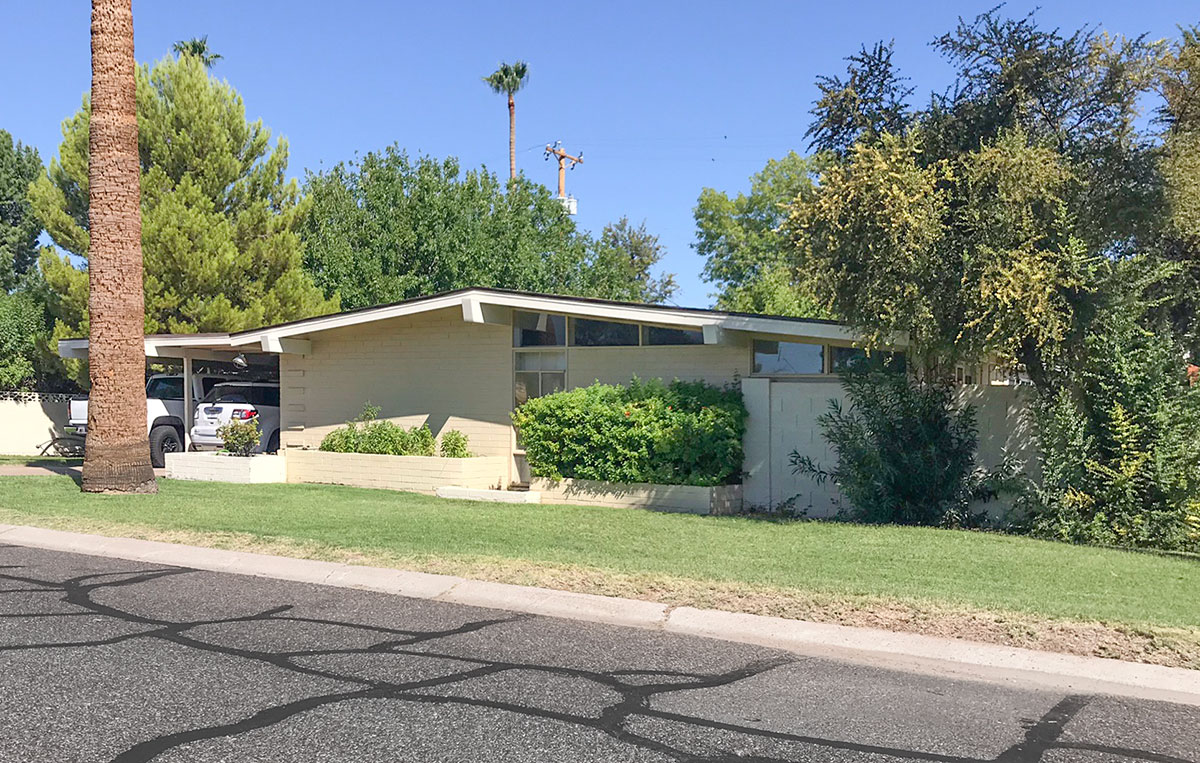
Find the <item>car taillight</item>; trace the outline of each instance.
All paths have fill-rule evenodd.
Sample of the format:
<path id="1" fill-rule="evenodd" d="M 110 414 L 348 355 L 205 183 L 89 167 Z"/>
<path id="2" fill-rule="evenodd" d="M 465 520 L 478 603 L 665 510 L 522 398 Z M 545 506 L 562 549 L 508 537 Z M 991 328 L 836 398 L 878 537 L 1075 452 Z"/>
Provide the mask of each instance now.
<path id="1" fill-rule="evenodd" d="M 241 420 L 248 420 L 257 416 L 258 414 L 257 410 L 251 409 L 235 409 L 230 416 L 234 419 Z"/>

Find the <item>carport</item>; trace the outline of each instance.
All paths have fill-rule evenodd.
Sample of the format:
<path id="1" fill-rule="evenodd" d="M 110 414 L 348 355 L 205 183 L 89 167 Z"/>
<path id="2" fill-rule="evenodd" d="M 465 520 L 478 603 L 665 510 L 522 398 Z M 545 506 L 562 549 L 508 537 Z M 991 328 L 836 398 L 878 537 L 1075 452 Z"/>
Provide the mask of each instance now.
<path id="1" fill-rule="evenodd" d="M 182 366 L 183 385 L 183 441 L 185 450 L 189 450 L 196 403 L 193 393 L 193 383 L 196 365 L 207 362 L 224 364 L 238 370 L 259 367 L 266 369 L 273 381 L 278 381 L 278 356 L 283 350 L 282 344 L 265 340 L 235 342 L 228 333 L 208 333 L 204 334 L 163 334 L 146 336 L 144 340 L 146 364 L 159 363 Z M 88 338 L 62 339 L 58 344 L 58 354 L 65 359 L 87 360 L 88 356 Z M 289 349 L 305 349 L 290 342 Z"/>

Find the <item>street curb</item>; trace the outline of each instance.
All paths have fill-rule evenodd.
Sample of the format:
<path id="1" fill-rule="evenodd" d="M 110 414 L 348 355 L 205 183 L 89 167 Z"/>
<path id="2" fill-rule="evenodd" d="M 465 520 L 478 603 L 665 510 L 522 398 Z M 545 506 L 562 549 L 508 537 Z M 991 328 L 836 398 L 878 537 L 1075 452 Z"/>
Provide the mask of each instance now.
<path id="1" fill-rule="evenodd" d="M 21 526 L 0 524 L 0 542 L 28 547 L 394 594 L 413 598 L 628 627 L 659 630 L 674 634 L 725 640 L 887 668 L 972 680 L 981 680 L 1080 693 L 1105 693 L 1200 706 L 1200 671 L 1056 653 L 915 634 L 688 607 L 673 607 L 651 602 L 475 580 L 452 576 L 363 566 Z"/>

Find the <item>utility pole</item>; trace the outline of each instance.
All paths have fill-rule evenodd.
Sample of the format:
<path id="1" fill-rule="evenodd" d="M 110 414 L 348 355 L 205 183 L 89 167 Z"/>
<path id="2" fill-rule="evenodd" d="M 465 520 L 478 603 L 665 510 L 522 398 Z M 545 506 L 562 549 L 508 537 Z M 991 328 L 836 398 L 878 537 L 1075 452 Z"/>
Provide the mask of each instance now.
<path id="1" fill-rule="evenodd" d="M 577 203 L 575 199 L 566 195 L 565 188 L 565 175 L 568 161 L 570 165 L 570 169 L 574 169 L 577 164 L 583 163 L 582 152 L 577 156 L 569 155 L 561 146 L 561 140 L 552 145 L 547 144 L 544 155 L 547 160 L 552 156 L 557 159 L 558 167 L 558 198 L 569 216 L 577 213 Z"/>

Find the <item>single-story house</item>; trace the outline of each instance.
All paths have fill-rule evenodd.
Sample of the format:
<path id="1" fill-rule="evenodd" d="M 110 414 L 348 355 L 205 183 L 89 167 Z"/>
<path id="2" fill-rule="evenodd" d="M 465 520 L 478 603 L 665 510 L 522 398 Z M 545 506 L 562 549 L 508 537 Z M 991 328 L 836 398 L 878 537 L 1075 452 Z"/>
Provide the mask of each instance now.
<path id="1" fill-rule="evenodd" d="M 148 358 L 183 358 L 187 374 L 193 359 L 228 359 L 239 353 L 258 352 L 278 355 L 281 393 L 281 444 L 283 451 L 317 448 L 327 433 L 357 416 L 366 402 L 381 408 L 380 416 L 410 427 L 426 422 L 435 434 L 450 428 L 467 433 L 474 454 L 504 457 L 506 482 L 524 482 L 529 475 L 509 417 L 514 407 L 529 398 L 596 382 L 627 383 L 632 377 L 694 380 L 741 385 L 750 416 L 746 438 L 745 502 L 753 506 L 775 506 L 792 499 L 818 516 L 832 512 L 833 490 L 792 474 L 788 456 L 795 450 L 821 460 L 830 457 L 815 420 L 841 392 L 835 371 L 861 353 L 861 338 L 844 325 L 832 321 L 641 304 L 483 288 L 470 288 L 230 334 L 146 336 L 145 345 Z M 994 460 L 1012 435 L 1015 398 L 1011 388 L 986 397 L 979 416 L 984 460 Z M 961 373 L 966 386 L 987 391 L 991 369 L 972 368 Z M 71 358 L 86 355 L 86 339 L 60 341 L 60 353 Z M 906 342 L 899 336 L 889 351 L 902 355 Z"/>

